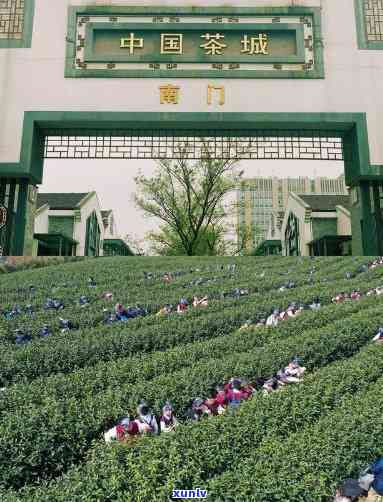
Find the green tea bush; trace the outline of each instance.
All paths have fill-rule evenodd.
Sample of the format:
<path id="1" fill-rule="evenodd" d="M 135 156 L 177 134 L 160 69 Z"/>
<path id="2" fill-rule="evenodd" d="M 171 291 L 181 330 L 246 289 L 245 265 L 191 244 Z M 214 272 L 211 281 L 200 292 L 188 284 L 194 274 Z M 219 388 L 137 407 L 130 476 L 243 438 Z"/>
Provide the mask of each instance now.
<path id="1" fill-rule="evenodd" d="M 334 411 L 301 431 L 292 433 L 286 440 L 272 438 L 264 442 L 255 455 L 238 462 L 234 471 L 230 471 L 212 480 L 207 486 L 211 500 L 242 500 L 252 497 L 258 500 L 284 500 L 291 502 L 306 500 L 310 502 L 329 501 L 342 480 L 349 477 L 358 477 L 360 470 L 376 458 L 382 455 L 381 438 L 383 431 L 383 420 L 381 412 L 381 402 L 383 395 L 383 377 L 365 389 L 344 400 Z"/>
<path id="2" fill-rule="evenodd" d="M 297 352 L 303 357 L 309 369 L 323 365 L 333 360 L 350 356 L 372 337 L 379 325 L 377 314 L 382 310 L 380 306 L 350 316 L 346 319 L 284 339 L 270 340 L 263 348 L 257 347 L 253 352 L 249 343 L 246 352 L 239 352 L 217 359 L 217 356 L 202 362 L 195 361 L 193 367 L 162 374 L 153 379 L 133 384 L 122 384 L 97 394 L 89 395 L 80 401 L 69 396 L 66 400 L 57 402 L 49 396 L 42 405 L 24 407 L 3 416 L 0 428 L 0 464 L 10 457 L 8 470 L 0 473 L 0 483 L 6 486 L 10 485 L 19 486 L 38 477 L 49 477 L 57 473 L 57 465 L 67 467 L 74 461 L 78 461 L 89 446 L 89 442 L 102 432 L 111 421 L 129 412 L 133 413 L 138 402 L 144 395 L 158 413 L 167 398 L 173 402 L 181 417 L 192 399 L 198 394 L 209 395 L 214 382 L 226 381 L 233 375 L 241 375 L 251 379 L 273 373 L 285 364 Z M 19 441 L 21 433 L 23 438 L 22 446 Z M 185 359 L 180 351 L 180 358 Z"/>
<path id="3" fill-rule="evenodd" d="M 307 444 L 316 443 L 315 437 L 310 437 L 312 426 L 318 420 L 325 422 L 328 416 L 332 426 L 336 421 L 333 417 L 334 411 L 342 407 L 343 419 L 350 417 L 351 413 L 350 401 L 358 403 L 375 382 L 382 383 L 381 375 L 383 367 L 382 347 L 370 346 L 351 358 L 331 364 L 306 377 L 305 381 L 298 386 L 290 386 L 270 396 L 260 395 L 243 404 L 237 415 L 218 417 L 199 423 L 182 426 L 175 435 L 141 439 L 135 448 L 117 445 L 107 447 L 96 442 L 87 462 L 80 467 L 70 470 L 64 478 L 38 489 L 30 489 L 20 492 L 25 500 L 74 500 L 78 497 L 90 497 L 96 485 L 101 499 L 113 493 L 119 501 L 123 498 L 135 500 L 137 495 L 144 494 L 148 500 L 167 500 L 173 488 L 207 487 L 210 495 L 209 500 L 242 500 L 250 498 L 259 479 L 251 475 L 253 464 L 258 459 L 263 459 L 259 474 L 263 483 L 262 489 L 258 487 L 257 500 L 301 500 L 289 491 L 292 481 L 289 477 L 291 471 L 295 484 L 297 476 L 304 474 Z M 358 435 L 361 428 L 356 428 L 348 439 L 341 462 L 331 449 L 334 464 L 342 464 L 340 471 L 326 476 L 326 484 L 322 484 L 323 498 L 310 497 L 312 492 L 300 486 L 302 500 L 304 493 L 308 500 L 325 500 L 342 478 L 354 473 L 381 452 L 377 444 L 370 453 L 367 446 L 358 451 L 352 440 L 359 441 Z M 320 479 L 322 474 L 315 469 L 315 458 L 322 458 L 319 444 L 314 454 L 310 453 L 311 471 Z M 304 435 L 307 439 L 299 441 L 299 456 L 295 453 L 297 449 L 296 440 L 301 429 L 310 431 Z M 266 499 L 269 494 L 268 482 L 273 489 L 279 487 L 278 497 Z M 283 483 L 279 483 L 279 455 L 285 471 Z M 357 460 L 350 469 L 350 450 L 357 453 Z M 274 457 L 270 463 L 268 458 L 270 444 L 275 448 Z M 374 430 L 370 423 L 369 431 Z M 289 448 L 284 447 L 288 440 Z M 347 431 L 353 430 L 347 425 Z"/>
<path id="4" fill-rule="evenodd" d="M 33 378 L 58 372 L 69 372 L 85 366 L 90 366 L 102 360 L 109 361 L 117 357 L 134 355 L 138 353 L 168 349 L 190 341 L 211 338 L 227 334 L 241 326 L 245 320 L 262 312 L 269 312 L 273 307 L 285 308 L 290 301 L 299 300 L 305 302 L 311 301 L 314 296 L 318 296 L 327 303 L 335 293 L 350 287 L 352 283 L 356 288 L 364 285 L 364 289 L 382 284 L 383 267 L 369 274 L 369 282 L 360 276 L 354 282 L 343 280 L 319 286 L 306 286 L 277 294 L 273 291 L 267 294 L 259 294 L 251 299 L 234 301 L 231 308 L 226 308 L 217 315 L 217 311 L 210 313 L 210 307 L 199 316 L 194 317 L 194 312 L 188 313 L 183 317 L 177 315 L 142 329 L 135 329 L 134 321 L 126 323 L 117 323 L 111 326 L 102 326 L 89 330 L 80 330 L 39 340 L 24 347 L 17 347 L 0 353 L 0 385 Z"/>
<path id="5" fill-rule="evenodd" d="M 53 397 L 57 400 L 65 400 L 69 396 L 77 399 L 96 392 L 100 392 L 108 387 L 150 379 L 161 374 L 194 364 L 196 360 L 200 361 L 216 356 L 221 356 L 235 351 L 242 352 L 251 347 L 261 346 L 272 340 L 302 333 L 306 330 L 325 326 L 333 321 L 343 318 L 357 312 L 363 307 L 364 311 L 372 307 L 383 304 L 383 298 L 369 297 L 357 302 L 348 302 L 338 305 L 331 304 L 324 307 L 318 312 L 306 311 L 298 317 L 292 318 L 287 322 L 281 323 L 275 328 L 261 327 L 233 333 L 228 335 L 207 340 L 193 342 L 168 350 L 144 354 L 134 357 L 118 358 L 110 362 L 104 362 L 66 374 L 58 374 L 47 377 L 41 377 L 29 383 L 21 383 L 13 385 L 3 392 L 0 404 L 0 413 L 5 413 L 17 407 L 36 405 L 43 402 L 48 397 Z"/>
<path id="6" fill-rule="evenodd" d="M 353 449 L 349 463 L 339 461 L 334 471 L 329 465 L 326 452 L 317 477 L 313 469 L 314 447 L 308 456 L 307 470 L 295 461 L 289 479 L 287 453 L 292 450 L 293 460 L 302 455 L 304 442 L 316 431 L 326 450 L 331 424 L 338 425 L 330 420 L 356 396 L 367 396 L 383 372 L 381 346 L 367 345 L 382 322 L 381 311 L 383 297 L 370 297 L 337 305 L 330 304 L 332 295 L 358 287 L 362 293 L 383 283 L 383 266 L 346 280 L 345 272 L 354 272 L 367 258 L 296 259 L 276 257 L 264 260 L 258 258 L 180 259 L 111 258 L 62 264 L 1 275 L 0 283 L 0 309 L 8 309 L 16 302 L 22 307 L 31 302 L 37 309 L 32 319 L 23 314 L 10 321 L 0 318 L 0 386 L 5 386 L 0 395 L 0 500 L 168 500 L 173 488 L 208 487 L 211 500 L 279 500 L 326 500 L 341 479 L 354 473 L 364 460 L 365 444 L 357 455 Z M 141 438 L 132 446 L 103 444 L 102 433 L 124 415 L 133 413 L 140 398 L 146 398 L 157 415 L 168 398 L 175 406 L 177 415 L 182 421 L 193 397 L 210 395 L 215 384 L 239 375 L 251 380 L 274 373 L 298 353 L 308 370 L 304 382 L 269 396 L 258 395 L 242 405 L 238 413 L 180 427 L 173 435 Z M 237 331 L 245 320 L 267 314 L 274 308 L 284 309 L 291 301 L 310 302 L 318 295 L 323 306 L 318 312 L 308 311 L 273 328 L 261 328 Z M 140 304 L 148 308 L 151 315 L 111 326 L 101 325 L 103 307 L 112 308 L 116 301 L 129 305 Z M 182 295 L 191 299 L 194 294 L 210 296 L 209 307 L 163 318 L 152 315 L 165 303 L 176 303 Z M 32 328 L 33 342 L 23 347 L 14 345 L 12 330 L 19 326 Z M 80 322 L 80 330 L 65 334 L 58 334 L 58 315 Z M 282 484 L 276 482 L 265 459 L 267 454 L 276 461 L 280 449 L 283 459 L 280 468 Z M 62 312 L 46 312 L 41 308 L 47 297 L 58 297 L 66 306 Z M 353 432 L 356 442 L 364 441 L 367 429 L 374 435 L 378 427 L 365 413 L 366 427 Z M 236 287 L 247 288 L 251 294 L 240 299 L 222 298 L 222 291 L 232 291 Z M 56 334 L 47 339 L 40 339 L 36 333 L 46 322 Z M 77 302 L 82 293 L 92 298 L 91 306 L 82 309 Z M 107 303 L 99 297 L 108 289 L 116 295 L 113 303 Z M 282 292 L 276 290 L 288 280 L 294 280 L 296 288 Z M 177 272 L 171 284 L 163 284 L 163 272 Z M 291 483 L 295 483 L 299 474 L 305 480 L 290 492 Z M 93 276 L 98 286 L 89 289 L 86 280 Z M 185 287 L 200 277 L 211 281 Z M 31 283 L 37 288 L 33 296 L 27 290 Z M 144 272 L 155 272 L 151 279 L 144 279 Z M 238 265 L 234 271 L 227 267 L 234 262 Z M 313 487 L 313 479 L 319 480 L 317 488 Z"/>

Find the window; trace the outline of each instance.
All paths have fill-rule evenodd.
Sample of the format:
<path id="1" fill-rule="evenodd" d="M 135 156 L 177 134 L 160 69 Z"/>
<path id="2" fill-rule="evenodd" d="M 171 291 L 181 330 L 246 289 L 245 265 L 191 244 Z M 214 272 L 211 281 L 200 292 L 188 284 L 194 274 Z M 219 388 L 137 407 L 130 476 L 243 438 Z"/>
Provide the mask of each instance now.
<path id="1" fill-rule="evenodd" d="M 380 0 L 354 0 L 355 1 L 358 43 L 359 49 L 383 49 L 383 2 Z"/>
<path id="2" fill-rule="evenodd" d="M 14 48 L 31 47 L 32 32 L 33 26 L 34 0 L 0 0 L 0 48 Z"/>

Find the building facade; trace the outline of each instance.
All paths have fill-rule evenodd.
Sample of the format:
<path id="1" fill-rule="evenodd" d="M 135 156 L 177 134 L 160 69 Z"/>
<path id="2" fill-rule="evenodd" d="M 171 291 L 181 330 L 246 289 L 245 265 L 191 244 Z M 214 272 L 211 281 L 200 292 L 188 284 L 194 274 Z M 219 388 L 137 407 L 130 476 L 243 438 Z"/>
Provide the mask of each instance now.
<path id="1" fill-rule="evenodd" d="M 116 228 L 113 211 L 111 210 L 104 210 L 101 211 L 104 228 L 103 251 L 103 256 L 131 256 L 134 254 L 127 243 L 119 235 Z"/>
<path id="2" fill-rule="evenodd" d="M 324 194 L 347 194 L 347 190 L 345 184 L 344 175 L 337 178 L 317 177 L 312 179 L 308 177 L 292 178 L 262 177 L 245 180 L 242 182 L 237 194 L 238 210 L 238 227 L 244 225 L 253 229 L 253 239 L 247 243 L 248 250 L 258 247 L 265 239 L 279 239 L 277 234 L 274 238 L 270 233 L 278 234 L 281 228 L 290 192 L 313 194 L 311 193 Z"/>
<path id="3" fill-rule="evenodd" d="M 96 192 L 87 193 L 42 193 L 37 195 L 34 234 L 34 247 L 33 254 L 40 256 L 52 255 L 57 256 L 103 256 L 104 227 L 100 205 Z"/>
<path id="4" fill-rule="evenodd" d="M 313 194 L 296 194 L 291 192 L 289 197 L 281 230 L 282 251 L 285 256 L 334 256 L 350 255 L 352 242 L 351 231 L 350 197 L 345 195 Z"/>
<path id="5" fill-rule="evenodd" d="M 0 2 L 0 186 L 15 186 L 13 199 L 0 189 L 0 210 L 10 215 L 0 232 L 5 254 L 32 254 L 33 234 L 28 223 L 28 195 L 30 187 L 42 185 L 45 158 L 161 158 L 174 155 L 174 142 L 193 137 L 190 156 L 197 159 L 203 149 L 198 137 L 207 135 L 217 157 L 228 156 L 259 160 L 278 158 L 344 160 L 346 183 L 352 190 L 351 214 L 354 254 L 377 254 L 382 246 L 383 130 L 381 126 L 383 111 L 383 43 L 382 26 L 383 8 L 379 0 L 239 0 L 231 7 L 221 1 L 183 0 L 162 2 L 158 0 L 9 0 Z"/>

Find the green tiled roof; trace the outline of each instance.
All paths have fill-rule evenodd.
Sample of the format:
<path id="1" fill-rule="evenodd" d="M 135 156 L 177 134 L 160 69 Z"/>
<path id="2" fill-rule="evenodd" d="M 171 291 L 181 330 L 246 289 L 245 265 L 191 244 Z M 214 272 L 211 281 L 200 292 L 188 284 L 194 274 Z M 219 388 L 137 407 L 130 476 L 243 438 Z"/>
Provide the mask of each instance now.
<path id="1" fill-rule="evenodd" d="M 85 193 L 39 193 L 37 197 L 37 209 L 46 204 L 53 210 L 60 210 L 75 209 L 80 203 L 89 193 L 90 192 Z"/>
<path id="2" fill-rule="evenodd" d="M 308 205 L 309 205 L 312 211 L 335 211 L 336 206 L 340 205 L 346 209 L 350 209 L 350 197 L 347 195 L 310 194 L 298 194 L 298 197 L 304 201 Z"/>

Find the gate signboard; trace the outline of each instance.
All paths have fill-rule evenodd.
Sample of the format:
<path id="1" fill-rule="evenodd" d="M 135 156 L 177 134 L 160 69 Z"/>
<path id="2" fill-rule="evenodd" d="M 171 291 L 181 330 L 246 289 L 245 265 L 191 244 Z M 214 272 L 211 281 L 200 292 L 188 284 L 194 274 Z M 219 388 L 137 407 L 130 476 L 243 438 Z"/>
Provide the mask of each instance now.
<path id="1" fill-rule="evenodd" d="M 5 227 L 7 219 L 7 209 L 2 205 L 0 205 L 0 228 L 1 230 L 4 226 Z"/>
<path id="2" fill-rule="evenodd" d="M 180 8 L 96 7 L 70 7 L 69 19 L 66 77 L 129 77 L 246 78 L 323 78 L 322 43 L 319 11 L 315 8 L 294 9 L 294 15 L 288 9 L 264 8 Z"/>

